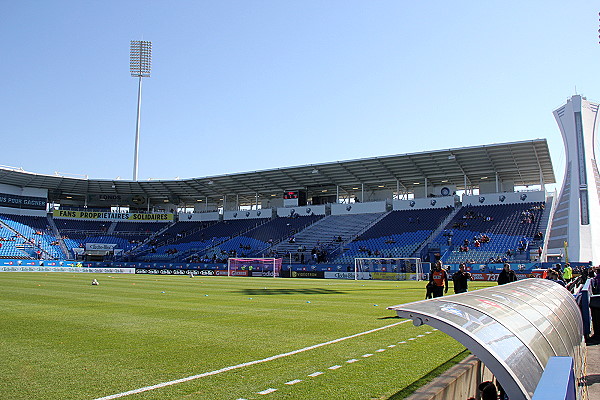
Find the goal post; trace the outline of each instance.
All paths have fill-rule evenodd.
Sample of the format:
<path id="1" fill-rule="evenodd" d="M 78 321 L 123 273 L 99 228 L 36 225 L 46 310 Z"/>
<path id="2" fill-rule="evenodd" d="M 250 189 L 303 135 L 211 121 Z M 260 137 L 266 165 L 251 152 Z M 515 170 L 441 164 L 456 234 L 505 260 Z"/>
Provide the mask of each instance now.
<path id="1" fill-rule="evenodd" d="M 281 277 L 282 258 L 228 258 L 228 276 L 253 276 L 276 277 Z"/>
<path id="2" fill-rule="evenodd" d="M 354 258 L 354 270 L 355 280 L 371 279 L 374 280 L 391 280 L 395 281 L 408 280 L 414 280 L 419 281 L 424 279 L 422 261 L 418 258 L 378 258 Z"/>

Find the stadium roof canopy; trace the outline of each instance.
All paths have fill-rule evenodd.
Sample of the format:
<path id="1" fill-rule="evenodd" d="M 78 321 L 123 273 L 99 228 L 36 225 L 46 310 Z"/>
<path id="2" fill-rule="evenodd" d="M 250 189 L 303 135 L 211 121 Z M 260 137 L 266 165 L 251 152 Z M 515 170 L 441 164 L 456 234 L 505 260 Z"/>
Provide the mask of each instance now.
<path id="1" fill-rule="evenodd" d="M 90 194 L 123 195 L 140 195 L 149 199 L 151 203 L 161 203 L 165 201 L 181 204 L 206 200 L 217 202 L 225 196 L 231 201 L 237 197 L 240 204 L 253 203 L 256 197 L 277 196 L 288 190 L 308 190 L 308 195 L 343 194 L 356 193 L 361 190 L 370 191 L 399 189 L 403 193 L 412 193 L 415 188 L 425 186 L 455 185 L 459 191 L 467 187 L 477 187 L 483 182 L 513 182 L 515 186 L 535 185 L 556 183 L 546 138 L 523 141 L 478 146 L 323 163 L 188 179 L 136 181 L 116 180 L 99 180 L 37 174 L 13 168 L 0 167 L 0 184 L 47 189 L 49 201 L 59 202 L 65 198 L 81 199 Z"/>

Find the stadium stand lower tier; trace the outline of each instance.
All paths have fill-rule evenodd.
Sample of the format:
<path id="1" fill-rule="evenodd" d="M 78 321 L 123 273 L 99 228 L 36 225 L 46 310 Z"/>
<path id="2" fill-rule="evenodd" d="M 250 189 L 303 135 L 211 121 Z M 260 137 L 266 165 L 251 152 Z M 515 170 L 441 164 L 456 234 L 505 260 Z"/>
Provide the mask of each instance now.
<path id="1" fill-rule="evenodd" d="M 545 203 L 523 203 L 517 204 L 488 205 L 438 209 L 393 211 L 382 213 L 318 216 L 301 216 L 197 222 L 185 220 L 170 223 L 160 222 L 111 222 L 39 217 L 0 215 L 0 257 L 11 258 L 74 259 L 73 249 L 85 247 L 86 243 L 110 244 L 129 261 L 212 262 L 225 262 L 228 257 L 283 257 L 294 263 L 312 263 L 325 262 L 352 265 L 356 257 L 421 257 L 426 246 L 437 246 L 445 263 L 468 262 L 483 263 L 497 259 L 527 260 L 543 242 L 548 218 Z"/>
<path id="2" fill-rule="evenodd" d="M 546 227 L 540 225 L 546 208 L 544 203 L 527 203 L 525 204 L 490 205 L 462 207 L 433 241 L 447 250 L 442 258 L 447 263 L 471 262 L 482 263 L 493 261 L 500 262 L 517 259 L 525 259 L 534 242 L 538 247 L 542 239 L 536 239 L 537 232 L 544 232 Z"/>

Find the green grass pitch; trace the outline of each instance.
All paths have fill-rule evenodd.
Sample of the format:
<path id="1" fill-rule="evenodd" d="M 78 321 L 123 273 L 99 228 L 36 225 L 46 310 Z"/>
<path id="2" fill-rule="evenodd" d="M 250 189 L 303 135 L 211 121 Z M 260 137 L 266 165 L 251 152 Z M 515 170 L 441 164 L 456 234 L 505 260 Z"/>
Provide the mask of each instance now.
<path id="1" fill-rule="evenodd" d="M 410 322 L 389 326 L 403 321 L 385 307 L 424 299 L 424 282 L 346 281 L 330 280 L 129 275 L 101 275 L 58 273 L 1 273 L 0 278 L 0 399 L 30 400 L 122 398 L 127 400 L 172 399 L 183 400 L 226 399 L 401 399 L 466 355 L 464 347 L 442 333 L 427 326 L 416 327 Z M 109 397 L 156 384 L 155 389 L 118 397 Z M 472 288 L 490 286 L 485 283 L 471 283 Z M 93 278 L 99 279 L 100 286 L 90 285 Z"/>

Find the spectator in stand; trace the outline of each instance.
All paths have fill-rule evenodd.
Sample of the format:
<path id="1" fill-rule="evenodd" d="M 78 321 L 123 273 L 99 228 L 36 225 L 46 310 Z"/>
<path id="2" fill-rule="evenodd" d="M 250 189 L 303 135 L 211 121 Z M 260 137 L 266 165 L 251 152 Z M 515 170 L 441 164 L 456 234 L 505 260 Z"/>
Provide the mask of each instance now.
<path id="1" fill-rule="evenodd" d="M 515 272 L 510 268 L 510 264 L 508 263 L 504 263 L 503 269 L 500 273 L 497 280 L 498 284 L 499 285 L 500 285 L 512 282 L 517 281 L 517 277 Z"/>

